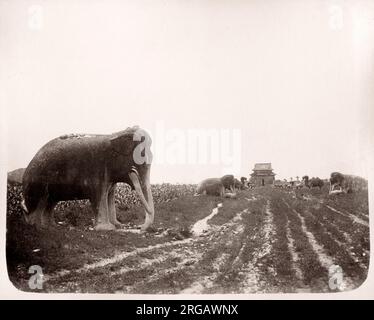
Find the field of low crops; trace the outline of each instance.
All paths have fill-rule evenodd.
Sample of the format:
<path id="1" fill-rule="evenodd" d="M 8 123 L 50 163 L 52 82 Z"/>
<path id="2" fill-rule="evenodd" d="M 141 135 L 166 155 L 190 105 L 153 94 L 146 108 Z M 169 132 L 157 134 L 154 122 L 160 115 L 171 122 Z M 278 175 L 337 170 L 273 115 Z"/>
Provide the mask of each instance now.
<path id="1" fill-rule="evenodd" d="M 195 185 L 163 185 L 152 186 L 155 201 L 156 217 L 153 232 L 142 233 L 133 227 L 143 222 L 144 214 L 135 194 L 123 186 L 118 187 L 116 197 L 117 213 L 120 221 L 126 224 L 126 229 L 106 232 L 93 230 L 93 216 L 89 205 L 83 201 L 60 203 L 56 210 L 57 228 L 38 231 L 24 223 L 20 209 L 21 190 L 19 186 L 8 185 L 7 256 L 9 276 L 14 285 L 22 290 L 33 291 L 28 286 L 28 268 L 32 265 L 41 265 L 44 275 L 43 292 L 80 292 L 173 294 L 184 293 L 229 293 L 324 292 L 351 290 L 361 285 L 366 280 L 370 255 L 368 194 L 364 192 L 328 196 L 327 190 L 286 190 L 267 187 L 240 191 L 236 200 L 204 195 L 194 196 Z"/>

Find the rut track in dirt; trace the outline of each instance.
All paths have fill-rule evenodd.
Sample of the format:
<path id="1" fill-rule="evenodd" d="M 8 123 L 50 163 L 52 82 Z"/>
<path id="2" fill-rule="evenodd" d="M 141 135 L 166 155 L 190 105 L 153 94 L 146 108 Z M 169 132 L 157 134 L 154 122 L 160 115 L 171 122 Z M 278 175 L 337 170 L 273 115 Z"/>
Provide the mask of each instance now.
<path id="1" fill-rule="evenodd" d="M 150 279 L 152 286 L 158 285 L 159 289 L 154 291 L 154 293 L 184 293 L 188 294 L 221 293 L 228 293 L 232 289 L 227 285 L 228 277 L 230 277 L 230 269 L 240 250 L 245 229 L 243 222 L 244 217 L 250 214 L 250 209 L 248 208 L 235 214 L 229 221 L 218 227 L 213 227 L 209 235 L 200 239 L 200 249 L 197 253 L 200 257 L 197 263 L 192 266 L 183 266 L 177 269 L 170 269 L 158 276 L 154 279 Z M 177 278 L 186 279 L 184 287 L 177 284 L 173 289 L 169 288 L 162 288 L 168 281 L 173 281 Z M 136 292 L 143 288 L 138 285 L 132 289 Z M 238 292 L 236 286 L 231 292 Z M 150 285 L 150 281 L 146 281 L 146 285 Z"/>
<path id="2" fill-rule="evenodd" d="M 239 254 L 232 267 L 239 270 L 238 274 L 240 279 L 239 284 L 238 293 L 256 293 L 276 291 L 277 289 L 267 283 L 266 273 L 274 276 L 274 268 L 271 266 L 266 266 L 266 271 L 262 268 L 265 264 L 261 264 L 262 259 L 270 254 L 272 250 L 272 239 L 274 235 L 273 214 L 270 208 L 270 202 L 268 199 L 263 209 L 264 213 L 263 223 L 256 233 L 251 236 L 247 237 Z M 249 258 L 245 256 L 246 252 L 251 254 Z"/>
<path id="3" fill-rule="evenodd" d="M 357 287 L 366 278 L 368 258 L 357 256 L 358 252 L 368 253 L 368 246 L 365 242 L 356 247 L 360 232 L 364 233 L 368 228 L 361 223 L 357 222 L 358 234 L 352 233 L 348 227 L 353 218 L 335 204 L 336 212 L 326 207 L 323 199 L 312 196 L 302 200 L 293 193 L 266 189 L 245 192 L 236 200 L 224 200 L 221 205 L 219 202 L 191 225 L 192 237 L 181 240 L 166 240 L 166 233 L 149 236 L 165 242 L 126 250 L 75 269 L 62 270 L 46 276 L 45 292 L 106 292 L 121 293 L 178 294 L 182 293 L 195 294 L 234 293 L 238 294 L 276 292 L 322 292 L 329 291 L 329 268 L 333 265 L 340 265 L 344 272 L 343 284 L 338 289 L 345 290 Z"/>
<path id="4" fill-rule="evenodd" d="M 178 241 L 174 241 L 136 249 L 129 252 L 120 253 L 112 257 L 88 264 L 77 270 L 63 270 L 51 275 L 45 277 L 45 280 L 50 283 L 49 290 L 56 290 L 59 286 L 68 287 L 73 284 L 77 287 L 76 283 L 82 275 L 84 279 L 88 276 L 97 274 L 98 270 L 101 270 L 101 274 L 107 274 L 113 277 L 120 275 L 124 277 L 129 276 L 134 272 L 147 271 L 147 278 L 132 285 L 127 285 L 116 292 L 142 292 L 148 285 L 161 280 L 164 277 L 177 272 L 185 268 L 190 268 L 202 255 L 203 249 L 200 247 L 206 247 L 205 243 L 208 238 L 210 243 L 214 243 L 212 239 L 216 238 L 217 234 L 227 233 L 238 225 L 238 221 L 242 212 L 238 213 L 229 221 L 222 226 L 209 229 L 207 222 L 215 215 L 222 204 L 219 204 L 208 217 L 196 222 L 192 229 L 195 230 L 195 237 Z M 131 265 L 126 265 L 127 261 L 132 258 L 137 261 L 131 261 Z M 148 257 L 142 257 L 145 253 Z M 233 232 L 240 232 L 234 230 Z"/>
<path id="5" fill-rule="evenodd" d="M 299 261 L 300 259 L 299 254 L 296 250 L 295 245 L 295 241 L 292 237 L 292 236 L 289 224 L 289 220 L 287 220 L 286 231 L 288 249 L 291 255 L 292 261 L 292 269 L 294 270 L 297 281 L 298 282 L 300 283 L 303 279 L 304 278 L 303 273 L 299 265 Z"/>
<path id="6" fill-rule="evenodd" d="M 342 210 L 338 210 L 338 209 L 333 207 L 329 205 L 326 205 L 327 208 L 335 212 L 351 219 L 353 223 L 358 223 L 366 227 L 369 227 L 369 225 L 368 221 L 362 219 L 358 217 L 358 216 L 348 212 L 343 212 Z"/>
<path id="7" fill-rule="evenodd" d="M 192 282 L 190 286 L 180 291 L 180 293 L 184 293 L 189 294 L 193 293 L 196 294 L 204 293 L 208 290 L 211 290 L 214 286 L 215 282 L 219 276 L 221 271 L 225 266 L 226 264 L 230 262 L 231 254 L 222 251 L 222 254 L 213 258 L 211 262 L 212 272 L 207 275 L 203 275 L 199 276 Z M 215 249 L 218 246 L 231 247 L 236 239 L 238 237 L 243 234 L 244 229 L 241 223 L 242 216 L 249 211 L 246 209 L 236 215 L 231 221 L 224 225 L 218 230 L 215 232 L 214 236 L 210 237 L 209 241 L 213 244 L 210 248 L 205 248 L 205 254 L 210 251 Z M 217 243 L 215 245 L 210 241 L 215 241 Z"/>
<path id="8" fill-rule="evenodd" d="M 143 293 L 147 290 L 152 293 L 189 293 L 228 292 L 225 284 L 226 276 L 238 275 L 241 281 L 234 281 L 236 286 L 232 288 L 232 292 L 256 292 L 261 291 L 258 287 L 258 283 L 266 284 L 266 278 L 261 282 L 258 278 L 259 273 L 249 258 L 243 260 L 244 253 L 249 250 L 254 251 L 250 247 L 249 235 L 242 235 L 245 229 L 244 218 L 251 214 L 250 207 L 239 212 L 223 225 L 214 227 L 202 237 L 196 237 L 173 243 L 153 246 L 141 249 L 141 253 L 147 253 L 147 257 L 131 266 L 124 266 L 120 263 L 140 253 L 124 253 L 112 258 L 97 262 L 79 270 L 81 272 L 88 272 L 97 273 L 98 269 L 109 268 L 111 277 L 120 276 L 130 276 L 135 272 L 148 271 L 145 279 L 132 284 L 128 284 L 120 288 L 116 288 L 115 292 L 132 293 Z M 266 219 L 264 228 L 258 228 L 256 232 L 261 232 L 250 236 L 264 242 L 254 253 L 260 259 L 269 253 L 269 241 L 271 237 L 272 220 L 268 205 L 260 204 L 263 212 L 257 213 L 257 217 L 264 217 L 264 211 Z M 188 279 L 186 287 L 173 290 L 159 287 L 178 274 L 185 274 L 181 276 Z M 69 287 L 69 283 L 75 282 L 77 278 L 67 278 L 63 287 Z M 211 267 L 207 269 L 205 264 L 209 261 Z M 170 263 L 172 258 L 176 259 L 176 263 Z M 256 201 L 253 197 L 251 201 Z M 154 288 L 151 292 L 149 288 Z"/>
<path id="9" fill-rule="evenodd" d="M 325 279 L 329 279 L 329 275 L 335 266 L 342 267 L 343 277 L 338 289 L 342 291 L 354 289 L 359 284 L 366 278 L 368 265 L 352 250 L 352 238 L 345 232 L 343 233 L 328 221 L 321 221 L 314 216 L 307 208 L 301 211 L 292 207 L 284 198 L 283 200 L 288 208 L 297 216 L 301 223 L 301 227 L 318 259 L 319 264 L 325 269 L 324 273 L 326 274 Z M 332 288 L 327 287 L 323 290 L 327 291 Z"/>

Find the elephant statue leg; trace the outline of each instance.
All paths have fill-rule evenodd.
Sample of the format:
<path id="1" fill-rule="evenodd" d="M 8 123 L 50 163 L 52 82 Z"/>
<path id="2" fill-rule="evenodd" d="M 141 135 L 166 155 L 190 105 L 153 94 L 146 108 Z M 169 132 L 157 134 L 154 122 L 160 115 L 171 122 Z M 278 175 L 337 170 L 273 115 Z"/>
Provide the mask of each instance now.
<path id="1" fill-rule="evenodd" d="M 115 184 L 114 184 L 109 187 L 108 196 L 108 201 L 109 219 L 110 223 L 111 223 L 117 227 L 115 228 L 122 228 L 124 225 L 118 221 L 116 216 L 115 201 L 115 196 L 114 198 L 115 192 Z"/>
<path id="2" fill-rule="evenodd" d="M 99 231 L 106 230 L 112 230 L 116 229 L 115 225 L 111 223 L 109 219 L 108 200 L 108 193 L 109 189 L 107 185 L 100 187 L 100 192 L 96 193 L 95 195 L 91 201 L 93 209 L 95 213 L 96 217 L 96 223 L 95 230 Z"/>
<path id="3" fill-rule="evenodd" d="M 44 210 L 42 211 L 41 216 L 41 226 L 44 227 L 52 227 L 56 226 L 55 220 L 54 217 L 54 212 L 53 210 L 56 205 L 56 203 L 49 200 L 47 200 L 47 204 Z"/>
<path id="4" fill-rule="evenodd" d="M 223 197 L 225 192 L 225 189 L 223 185 L 220 189 L 219 193 L 220 197 Z"/>

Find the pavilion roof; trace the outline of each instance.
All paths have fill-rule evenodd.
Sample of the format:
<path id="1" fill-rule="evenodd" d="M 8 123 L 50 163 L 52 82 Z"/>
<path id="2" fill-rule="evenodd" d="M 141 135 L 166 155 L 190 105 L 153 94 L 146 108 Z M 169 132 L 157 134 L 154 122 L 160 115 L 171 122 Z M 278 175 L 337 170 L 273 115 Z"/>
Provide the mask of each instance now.
<path id="1" fill-rule="evenodd" d="M 256 163 L 254 169 L 253 169 L 254 171 L 263 170 L 268 170 L 272 171 L 273 170 L 271 166 L 271 163 Z"/>

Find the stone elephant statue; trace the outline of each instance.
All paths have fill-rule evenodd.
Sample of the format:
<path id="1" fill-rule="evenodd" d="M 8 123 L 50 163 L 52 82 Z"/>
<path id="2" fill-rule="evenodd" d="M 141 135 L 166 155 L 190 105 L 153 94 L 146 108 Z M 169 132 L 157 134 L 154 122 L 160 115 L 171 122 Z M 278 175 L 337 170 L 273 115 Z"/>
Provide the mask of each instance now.
<path id="1" fill-rule="evenodd" d="M 239 180 L 235 179 L 233 175 L 224 175 L 223 177 L 219 178 L 209 178 L 204 180 L 200 182 L 197 188 L 197 194 L 203 194 L 220 196 L 224 196 L 226 191 L 224 190 L 229 189 L 233 195 L 235 192 L 235 188 L 239 188 L 241 187 L 241 183 Z"/>
<path id="2" fill-rule="evenodd" d="M 225 189 L 223 184 L 220 178 L 209 178 L 202 181 L 198 184 L 196 194 L 204 194 L 216 196 L 223 196 L 224 194 Z"/>
<path id="3" fill-rule="evenodd" d="M 321 190 L 324 185 L 324 184 L 323 180 L 317 177 L 317 178 L 314 177 L 310 179 L 309 178 L 306 174 L 306 176 L 303 176 L 302 180 L 305 186 L 309 188 L 313 188 L 317 187 Z"/>
<path id="4" fill-rule="evenodd" d="M 230 175 L 225 175 L 221 177 L 221 180 L 223 184 L 225 189 L 228 189 L 232 191 L 230 192 L 233 192 L 235 187 L 235 180 L 234 175 L 228 174 Z"/>
<path id="5" fill-rule="evenodd" d="M 140 228 L 145 231 L 154 222 L 154 205 L 150 182 L 150 173 L 152 158 L 152 154 L 150 150 L 151 139 L 147 132 L 136 126 L 113 134 L 105 135 L 94 135 L 76 134 L 61 136 L 50 141 L 39 150 L 26 169 L 23 178 L 24 205 L 26 222 L 39 226 L 47 226 L 55 223 L 53 213 L 53 209 L 58 201 L 82 199 L 89 199 L 96 217 L 95 230 L 111 230 L 122 226 L 116 217 L 114 197 L 114 191 L 116 183 L 121 182 L 127 183 L 136 191 L 145 210 L 145 222 Z"/>
<path id="6" fill-rule="evenodd" d="M 236 189 L 243 190 L 245 187 L 245 185 L 239 180 L 235 178 L 234 181 L 234 188 Z"/>
<path id="7" fill-rule="evenodd" d="M 367 180 L 361 177 L 357 176 L 343 174 L 339 172 L 332 172 L 329 179 L 330 185 L 329 192 L 330 194 L 337 193 L 350 193 L 365 190 L 369 189 L 368 188 L 368 184 Z"/>

